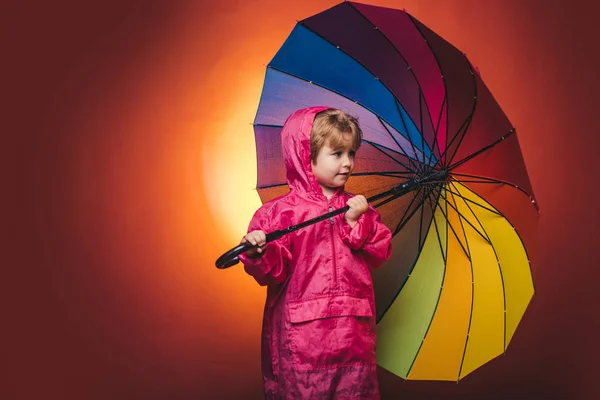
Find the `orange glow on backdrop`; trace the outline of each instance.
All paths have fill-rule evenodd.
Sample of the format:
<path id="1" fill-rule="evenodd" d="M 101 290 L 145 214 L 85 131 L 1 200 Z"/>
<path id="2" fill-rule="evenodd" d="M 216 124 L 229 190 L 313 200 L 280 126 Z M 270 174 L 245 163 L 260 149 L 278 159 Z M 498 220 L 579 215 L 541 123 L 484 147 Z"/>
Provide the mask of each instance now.
<path id="1" fill-rule="evenodd" d="M 20 63 L 4 76 L 17 77 L 7 82 L 12 107 L 19 106 L 13 135 L 27 185 L 13 225 L 24 242 L 13 247 L 17 268 L 6 269 L 29 289 L 25 297 L 17 286 L 9 289 L 9 318 L 7 359 L 10 364 L 8 398 L 186 398 L 261 399 L 260 332 L 265 293 L 239 266 L 221 272 L 214 267 L 216 258 L 239 241 L 260 201 L 256 192 L 255 150 L 252 124 L 259 100 L 266 66 L 298 21 L 339 3 L 327 0 L 279 1 L 228 1 L 145 2 L 138 6 L 124 2 L 61 2 L 9 10 L 18 37 L 6 47 Z M 541 397 L 573 398 L 596 379 L 576 352 L 595 347 L 590 339 L 573 339 L 573 314 L 584 324 L 599 293 L 580 276 L 598 278 L 587 243 L 597 236 L 587 202 L 599 194 L 586 175 L 567 174 L 565 165 L 577 165 L 581 170 L 593 171 L 598 138 L 592 135 L 596 112 L 592 105 L 599 89 L 586 79 L 599 67 L 588 27 L 595 26 L 593 10 L 561 1 L 488 1 L 364 0 L 370 4 L 404 9 L 467 54 L 517 129 L 531 180 L 542 210 L 538 258 L 534 275 L 538 291 L 506 355 L 481 368 L 458 385 L 406 382 L 381 372 L 382 398 L 508 398 L 519 392 Z M 588 269 L 572 279 L 563 274 L 563 265 Z M 554 183 L 570 181 L 569 193 Z M 576 308 L 561 299 L 582 300 Z"/>

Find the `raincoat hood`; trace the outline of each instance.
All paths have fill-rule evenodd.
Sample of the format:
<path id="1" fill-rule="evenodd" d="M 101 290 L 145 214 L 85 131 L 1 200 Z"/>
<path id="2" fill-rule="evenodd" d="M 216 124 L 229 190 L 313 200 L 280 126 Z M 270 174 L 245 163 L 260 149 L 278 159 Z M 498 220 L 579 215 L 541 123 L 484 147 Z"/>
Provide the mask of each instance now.
<path id="1" fill-rule="evenodd" d="M 323 192 L 312 171 L 311 164 L 311 156 L 310 139 L 313 122 L 317 113 L 332 108 L 324 106 L 316 106 L 298 110 L 289 116 L 284 125 L 281 133 L 283 154 L 286 170 L 287 183 L 291 190 L 310 194 L 323 195 Z"/>

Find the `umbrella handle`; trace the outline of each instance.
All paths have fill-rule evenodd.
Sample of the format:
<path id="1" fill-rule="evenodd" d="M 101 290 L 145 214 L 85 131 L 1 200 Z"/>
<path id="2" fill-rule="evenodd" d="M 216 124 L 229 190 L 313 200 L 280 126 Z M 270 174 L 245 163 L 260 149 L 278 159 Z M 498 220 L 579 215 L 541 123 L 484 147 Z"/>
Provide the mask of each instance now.
<path id="1" fill-rule="evenodd" d="M 439 171 L 425 178 L 419 179 L 410 179 L 403 183 L 387 191 L 371 197 L 366 200 L 370 203 L 386 197 L 390 197 L 382 202 L 375 205 L 375 207 L 384 204 L 390 200 L 406 194 L 415 189 L 419 184 L 441 178 L 447 176 L 447 171 Z M 335 210 L 299 224 L 290 226 L 284 229 L 276 231 L 266 234 L 266 243 L 280 238 L 286 234 L 332 217 L 345 212 L 349 210 L 349 205 L 345 207 Z M 226 269 L 239 263 L 239 255 L 255 246 L 248 242 L 245 242 L 231 249 L 218 258 L 215 264 L 218 269 Z"/>
<path id="2" fill-rule="evenodd" d="M 252 245 L 250 242 L 245 242 L 229 250 L 216 260 L 216 267 L 219 269 L 225 269 L 235 265 L 239 263 L 239 255 L 257 246 Z M 285 229 L 272 232 L 266 235 L 266 244 L 272 241 L 280 238 L 284 235 L 296 229 L 299 229 L 297 225 L 295 226 L 291 226 Z M 317 218 L 324 217 L 322 216 Z"/>
<path id="3" fill-rule="evenodd" d="M 312 219 L 306 221 L 299 224 L 290 226 L 284 229 L 275 231 L 267 234 L 266 237 L 266 243 L 267 243 L 280 238 L 286 234 L 313 224 L 330 218 L 339 214 L 344 213 L 349 210 L 349 206 L 342 207 Z M 225 269 L 233 266 L 240 262 L 238 256 L 254 247 L 251 243 L 245 242 L 231 249 L 218 258 L 215 264 L 218 269 Z M 388 192 L 377 195 L 366 200 L 370 202 L 391 195 L 398 198 L 398 194 L 388 191 Z"/>
<path id="4" fill-rule="evenodd" d="M 250 242 L 245 242 L 231 249 L 225 253 L 216 260 L 216 267 L 219 269 L 225 269 L 233 266 L 239 263 L 239 259 L 238 256 L 244 252 L 254 247 Z"/>

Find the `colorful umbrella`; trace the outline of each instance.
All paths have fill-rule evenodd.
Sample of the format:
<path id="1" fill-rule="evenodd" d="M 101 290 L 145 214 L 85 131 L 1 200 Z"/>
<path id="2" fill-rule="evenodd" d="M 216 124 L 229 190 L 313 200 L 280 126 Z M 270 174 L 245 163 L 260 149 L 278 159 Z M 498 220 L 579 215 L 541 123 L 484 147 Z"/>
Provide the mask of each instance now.
<path id="1" fill-rule="evenodd" d="M 346 2 L 299 22 L 268 66 L 262 95 L 254 124 L 258 164 L 258 193 L 264 203 L 288 191 L 281 151 L 280 132 L 286 118 L 295 110 L 314 105 L 326 105 L 342 109 L 358 117 L 364 132 L 363 144 L 357 155 L 356 170 L 347 185 L 347 191 L 372 195 L 415 179 L 425 182 L 408 194 L 381 205 L 379 210 L 385 223 L 394 233 L 392 258 L 373 274 L 376 295 L 378 326 L 377 361 L 380 366 L 405 379 L 458 380 L 506 350 L 534 292 L 530 263 L 526 249 L 532 243 L 538 212 L 515 130 L 465 55 L 406 12 L 350 2 Z M 441 176 L 445 179 L 431 180 L 430 176 Z"/>

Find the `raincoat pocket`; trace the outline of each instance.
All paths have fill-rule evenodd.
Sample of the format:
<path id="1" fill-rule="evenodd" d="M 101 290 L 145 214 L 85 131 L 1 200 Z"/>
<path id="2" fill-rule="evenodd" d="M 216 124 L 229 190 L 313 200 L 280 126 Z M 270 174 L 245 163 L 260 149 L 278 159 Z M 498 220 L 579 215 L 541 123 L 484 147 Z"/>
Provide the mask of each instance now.
<path id="1" fill-rule="evenodd" d="M 291 326 L 289 338 L 294 362 L 294 368 L 305 370 L 325 368 L 332 368 L 344 365 L 362 365 L 375 363 L 375 335 L 372 310 L 368 299 L 348 296 L 336 296 L 304 300 L 288 303 L 288 309 Z"/>

